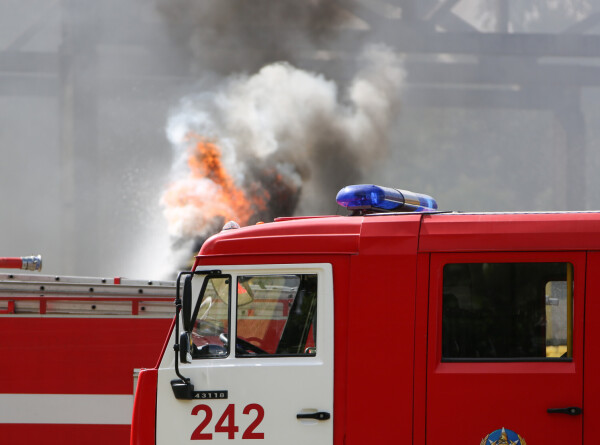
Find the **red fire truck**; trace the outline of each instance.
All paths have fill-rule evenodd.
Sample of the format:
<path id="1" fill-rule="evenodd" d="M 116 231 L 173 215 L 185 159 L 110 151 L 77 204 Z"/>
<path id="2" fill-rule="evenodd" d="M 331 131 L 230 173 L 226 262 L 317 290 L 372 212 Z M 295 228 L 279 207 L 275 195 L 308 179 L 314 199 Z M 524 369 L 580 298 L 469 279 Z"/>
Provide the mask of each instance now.
<path id="1" fill-rule="evenodd" d="M 136 369 L 155 365 L 173 318 L 175 282 L 96 278 L 4 273 L 0 275 L 0 364 L 0 444 L 22 444 L 43 443 L 48 445 L 83 444 L 125 444 L 129 442 Z M 41 257 L 0 258 L 0 267 L 40 270 Z"/>
<path id="2" fill-rule="evenodd" d="M 134 404 L 131 444 L 150 445 L 195 443 L 244 444 L 254 440 L 267 444 L 359 445 L 393 443 L 422 445 L 463 444 L 594 444 L 600 442 L 600 424 L 592 420 L 600 414 L 600 360 L 600 330 L 593 325 L 600 308 L 600 212 L 539 213 L 459 213 L 438 211 L 436 202 L 428 196 L 372 185 L 347 186 L 338 195 L 338 203 L 350 209 L 350 216 L 283 218 L 270 223 L 224 231 L 205 242 L 191 271 L 178 276 L 177 318 L 157 367 L 141 371 Z"/>

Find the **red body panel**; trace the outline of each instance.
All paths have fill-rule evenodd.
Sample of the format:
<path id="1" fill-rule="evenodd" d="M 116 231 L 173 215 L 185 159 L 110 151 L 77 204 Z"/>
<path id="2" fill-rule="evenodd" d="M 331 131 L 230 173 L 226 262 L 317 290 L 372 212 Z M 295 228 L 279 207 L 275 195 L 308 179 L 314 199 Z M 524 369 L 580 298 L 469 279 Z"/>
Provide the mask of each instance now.
<path id="1" fill-rule="evenodd" d="M 209 238 L 202 247 L 200 254 L 204 256 L 229 255 L 234 255 L 239 263 L 243 262 L 242 256 L 261 254 L 280 254 L 287 258 L 291 255 L 324 253 L 339 254 L 355 254 L 358 250 L 362 218 L 318 218 L 314 219 L 287 220 L 271 224 L 265 224 L 222 232 L 216 236 Z"/>
<path id="2" fill-rule="evenodd" d="M 414 396 L 413 427 L 413 444 L 424 444 L 426 439 L 426 405 L 427 383 L 427 354 L 428 334 L 427 330 L 428 326 L 428 304 L 429 286 L 422 285 L 417 288 L 415 310 L 415 337 L 414 360 L 414 383 L 413 392 Z M 417 259 L 417 283 L 429 283 L 429 264 L 430 256 L 427 254 L 418 254 Z"/>
<path id="3" fill-rule="evenodd" d="M 597 420 L 600 413 L 600 359 L 596 351 L 600 351 L 600 330 L 596 321 L 600 312 L 600 251 L 595 251 L 587 254 L 586 295 L 592 298 L 587 298 L 585 309 L 585 351 L 584 374 L 584 392 L 583 396 L 584 402 L 583 412 L 584 432 L 584 444 L 596 444 L 600 435 L 600 424 Z"/>
<path id="4" fill-rule="evenodd" d="M 131 431 L 131 445 L 137 445 L 150 444 L 155 442 L 155 424 L 143 420 L 148 419 L 153 419 L 156 415 L 156 403 L 157 381 L 158 373 L 156 369 L 145 369 L 140 372 L 138 380 L 137 389 L 141 395 L 135 399 Z"/>
<path id="5" fill-rule="evenodd" d="M 347 338 L 335 337 L 336 350 L 348 342 L 347 375 L 347 416 L 346 445 L 357 445 L 367 443 L 385 443 L 390 441 L 388 425 L 402 432 L 402 437 L 409 437 L 412 429 L 413 389 L 413 364 L 416 256 L 420 215 L 404 215 L 397 217 L 390 217 L 382 221 L 366 217 L 361 234 L 360 254 L 352 258 L 352 268 L 350 274 L 350 292 L 346 298 L 340 298 L 342 306 L 349 305 L 349 332 Z M 337 312 L 340 308 L 336 301 L 336 323 L 339 318 Z M 335 369 L 345 365 L 335 361 Z M 342 443 L 342 437 L 336 437 L 336 443 Z"/>
<path id="6" fill-rule="evenodd" d="M 545 213 L 493 214 L 457 214 L 425 215 L 419 243 L 419 251 L 426 252 L 506 251 L 546 251 L 569 250 L 600 250 L 600 213 Z"/>
<path id="7" fill-rule="evenodd" d="M 130 425 L 73 425 L 51 424 L 0 424 L 0 435 L 2 443 L 7 444 L 25 444 L 44 443 L 44 445 L 60 445 L 71 444 L 76 445 L 117 444 L 126 444 L 130 433 Z"/>
<path id="8" fill-rule="evenodd" d="M 133 394 L 133 369 L 155 366 L 171 319 L 86 318 L 0 318 L 0 329 L 3 338 L 0 344 L 0 356 L 5 364 L 0 375 L 0 393 L 61 394 Z"/>

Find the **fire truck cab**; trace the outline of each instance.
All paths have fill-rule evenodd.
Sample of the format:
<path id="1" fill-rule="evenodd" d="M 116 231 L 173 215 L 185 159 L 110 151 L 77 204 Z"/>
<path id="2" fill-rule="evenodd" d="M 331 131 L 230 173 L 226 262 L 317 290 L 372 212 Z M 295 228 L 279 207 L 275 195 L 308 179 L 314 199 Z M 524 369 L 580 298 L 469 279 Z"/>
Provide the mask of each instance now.
<path id="1" fill-rule="evenodd" d="M 188 444 L 202 442 L 233 445 L 257 441 L 264 444 L 361 445 L 367 443 L 436 444 L 593 444 L 600 438 L 600 423 L 593 421 L 600 413 L 600 329 L 593 327 L 600 310 L 600 212 L 537 213 L 467 213 L 439 212 L 430 196 L 368 185 L 342 189 L 337 200 L 353 212 L 351 216 L 282 218 L 267 224 L 224 231 L 205 242 L 191 271 L 180 274 L 177 317 L 157 367 L 140 372 L 133 413 L 132 444 Z"/>

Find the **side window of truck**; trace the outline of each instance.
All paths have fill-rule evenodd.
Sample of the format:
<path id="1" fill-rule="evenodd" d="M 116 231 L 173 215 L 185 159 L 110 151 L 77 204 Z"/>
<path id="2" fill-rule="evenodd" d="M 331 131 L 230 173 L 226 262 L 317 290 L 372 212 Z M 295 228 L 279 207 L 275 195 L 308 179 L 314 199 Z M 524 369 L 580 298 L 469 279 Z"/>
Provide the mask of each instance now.
<path id="1" fill-rule="evenodd" d="M 192 340 L 193 344 L 192 353 L 192 358 L 223 358 L 229 355 L 228 341 L 230 321 L 229 320 L 229 310 L 230 288 L 231 276 L 220 276 L 207 278 L 205 290 L 201 300 L 199 299 L 194 310 L 192 318 L 194 321 L 194 326 L 192 332 Z"/>
<path id="2" fill-rule="evenodd" d="M 471 263 L 445 264 L 443 271 L 442 321 L 442 361 L 571 360 L 572 352 L 573 267 L 571 263 L 559 262 L 536 263 L 524 262 L 520 263 Z"/>
<path id="3" fill-rule="evenodd" d="M 237 294 L 236 357 L 314 356 L 316 351 L 317 274 L 287 274 L 285 275 L 263 275 L 239 276 L 237 282 Z"/>

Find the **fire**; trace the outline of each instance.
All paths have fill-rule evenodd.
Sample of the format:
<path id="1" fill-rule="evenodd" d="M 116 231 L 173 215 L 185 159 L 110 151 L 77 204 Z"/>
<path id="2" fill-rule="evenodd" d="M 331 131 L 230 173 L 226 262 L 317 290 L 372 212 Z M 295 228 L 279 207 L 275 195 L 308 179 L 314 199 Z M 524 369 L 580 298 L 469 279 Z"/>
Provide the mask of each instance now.
<path id="1" fill-rule="evenodd" d="M 266 201 L 269 197 L 269 193 L 259 185 L 254 184 L 245 191 L 237 185 L 223 164 L 221 149 L 216 143 L 196 135 L 190 135 L 188 139 L 189 143 L 187 163 L 189 170 L 187 177 L 178 180 L 171 184 L 163 195 L 162 200 L 171 232 L 180 238 L 185 238 L 205 236 L 208 228 L 214 230 L 216 223 L 221 224 L 230 220 L 234 220 L 243 226 L 248 224 L 257 214 L 266 208 Z"/>

